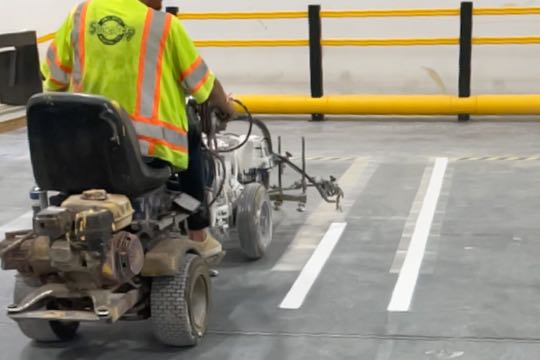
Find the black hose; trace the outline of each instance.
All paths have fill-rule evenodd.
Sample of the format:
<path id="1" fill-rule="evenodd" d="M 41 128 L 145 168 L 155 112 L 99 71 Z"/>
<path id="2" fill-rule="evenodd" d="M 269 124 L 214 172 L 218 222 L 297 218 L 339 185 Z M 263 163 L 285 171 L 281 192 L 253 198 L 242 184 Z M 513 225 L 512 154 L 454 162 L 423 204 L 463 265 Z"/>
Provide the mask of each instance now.
<path id="1" fill-rule="evenodd" d="M 232 99 L 232 101 L 239 105 L 241 107 L 242 107 L 245 112 L 247 117 L 247 121 L 249 122 L 249 128 L 244 140 L 239 144 L 230 148 L 224 149 L 217 149 L 218 154 L 219 153 L 228 153 L 233 152 L 245 146 L 249 139 L 252 133 L 254 120 L 251 113 L 250 112 L 246 106 L 240 101 L 236 99 Z M 232 121 L 230 122 L 234 121 L 236 120 L 230 120 Z"/>
<path id="2" fill-rule="evenodd" d="M 256 118 L 251 117 L 248 117 L 244 118 L 240 118 L 232 120 L 233 121 L 238 121 L 251 122 L 262 132 L 263 136 L 263 137 L 267 142 L 269 147 L 269 151 L 272 155 L 273 153 L 273 144 L 271 135 L 269 130 L 265 123 L 261 120 Z"/>

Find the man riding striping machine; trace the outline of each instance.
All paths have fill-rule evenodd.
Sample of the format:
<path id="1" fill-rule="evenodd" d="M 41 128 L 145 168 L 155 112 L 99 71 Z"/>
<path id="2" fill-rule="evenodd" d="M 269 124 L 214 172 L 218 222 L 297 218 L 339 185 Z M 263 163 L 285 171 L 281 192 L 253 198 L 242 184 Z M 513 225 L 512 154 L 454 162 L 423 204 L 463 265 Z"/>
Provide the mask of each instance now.
<path id="1" fill-rule="evenodd" d="M 35 203 L 32 229 L 8 233 L 0 248 L 3 269 L 17 271 L 13 303 L 8 308 L 8 316 L 17 322 L 22 332 L 32 339 L 45 342 L 73 339 L 81 322 L 108 322 L 149 319 L 156 338 L 167 345 L 194 346 L 206 333 L 211 302 L 211 275 L 218 275 L 208 267 L 217 265 L 224 255 L 221 244 L 210 234 L 237 230 L 240 246 L 249 260 L 262 258 L 272 239 L 272 211 L 286 201 L 296 201 L 303 207 L 307 199 L 307 188 L 312 185 L 326 201 L 339 203 L 343 195 L 334 178 L 319 180 L 305 174 L 305 145 L 302 152 L 302 167 L 295 166 L 289 155 L 274 151 L 271 135 L 264 123 L 252 117 L 241 103 L 226 96 L 223 88 L 198 53 L 182 25 L 174 16 L 159 11 L 161 0 L 89 0 L 75 7 L 57 34 L 47 53 L 47 61 L 43 68 L 47 93 L 35 95 L 27 105 L 28 136 L 33 170 L 37 186 L 31 195 Z M 249 130 L 243 135 L 223 133 L 225 122 L 240 121 L 248 124 Z M 284 166 L 288 166 L 301 175 L 301 179 L 288 188 L 281 186 Z M 279 186 L 270 186 L 271 171 L 278 168 Z M 246 114 L 234 120 L 233 102 Z M 256 127 L 261 135 L 252 133 Z M 290 194 L 298 189 L 302 194 Z"/>

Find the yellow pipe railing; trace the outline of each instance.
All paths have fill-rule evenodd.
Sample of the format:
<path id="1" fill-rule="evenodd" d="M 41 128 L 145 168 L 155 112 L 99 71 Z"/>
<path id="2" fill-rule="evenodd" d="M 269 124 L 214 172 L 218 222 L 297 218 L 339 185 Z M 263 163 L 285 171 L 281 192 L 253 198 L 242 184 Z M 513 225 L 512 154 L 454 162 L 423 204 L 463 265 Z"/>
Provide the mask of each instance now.
<path id="1" fill-rule="evenodd" d="M 439 95 L 358 95 L 327 96 L 320 98 L 313 98 L 305 96 L 283 95 L 246 95 L 238 97 L 254 114 L 308 114 L 349 115 L 456 115 L 460 114 L 485 115 L 540 115 L 540 95 L 531 94 L 529 95 L 480 95 L 467 98 L 461 98 L 453 96 Z M 238 107 L 236 111 L 243 112 Z"/>
<path id="2" fill-rule="evenodd" d="M 37 42 L 40 43 L 48 42 L 49 41 L 54 39 L 55 33 L 51 33 L 37 38 Z"/>
<path id="3" fill-rule="evenodd" d="M 177 16 L 182 20 L 257 20 L 272 19 L 276 20 L 285 19 L 296 19 L 307 18 L 308 14 L 307 11 L 276 11 L 272 12 L 219 12 L 197 13 L 181 13 Z"/>
<path id="4" fill-rule="evenodd" d="M 405 9 L 387 10 L 381 9 L 383 10 L 321 10 L 321 18 L 361 18 L 384 17 L 418 17 L 451 16 L 456 16 L 460 13 L 459 9 Z"/>
<path id="5" fill-rule="evenodd" d="M 309 41 L 306 39 L 265 39 L 261 40 L 200 40 L 194 41 L 195 45 L 200 48 L 207 47 L 304 47 L 309 45 Z"/>
<path id="6" fill-rule="evenodd" d="M 422 46 L 445 45 L 455 45 L 459 44 L 459 38 L 399 38 L 397 39 L 325 39 L 321 41 L 322 45 L 330 47 L 359 46 Z M 203 40 L 195 41 L 196 47 L 301 47 L 310 45 L 308 39 L 266 39 L 264 40 Z M 473 44 L 478 45 L 508 45 L 531 44 L 540 44 L 540 36 L 521 36 L 519 37 L 485 37 L 473 38 Z"/>
<path id="7" fill-rule="evenodd" d="M 399 38 L 393 39 L 325 39 L 321 41 L 322 45 L 330 47 L 357 46 L 417 46 L 440 45 L 455 45 L 459 44 L 459 38 Z M 245 40 L 198 40 L 194 42 L 197 47 L 298 47 L 302 47 L 310 45 L 308 39 L 271 39 L 251 40 L 247 39 Z M 517 36 L 513 37 L 487 37 L 473 38 L 473 44 L 478 45 L 499 45 L 540 44 L 540 36 Z M 43 43 L 52 40 L 55 34 L 49 34 L 38 38 L 38 43 Z"/>
<path id="8" fill-rule="evenodd" d="M 321 17 L 326 18 L 390 17 L 421 17 L 444 16 L 459 16 L 459 9 L 407 9 L 387 10 L 321 10 Z M 197 13 L 182 13 L 177 16 L 183 20 L 227 20 L 298 19 L 307 17 L 307 11 L 276 11 L 272 12 L 219 12 Z M 356 39 L 323 40 L 326 46 L 398 46 L 421 45 L 452 45 L 457 43 L 452 39 L 448 38 L 435 38 L 431 39 Z M 218 47 L 231 46 L 239 47 L 280 46 L 305 46 L 305 40 L 202 40 L 198 42 L 199 46 L 204 47 L 214 46 Z M 540 7 L 503 7 L 501 8 L 474 8 L 474 15 L 540 15 Z M 537 37 L 521 37 L 507 38 L 490 38 L 494 41 L 485 38 L 477 39 L 477 44 L 539 44 Z M 54 39 L 54 32 L 38 38 L 38 43 L 43 43 Z M 228 45 L 227 41 L 236 44 Z"/>
<path id="9" fill-rule="evenodd" d="M 540 14 L 540 7 L 502 7 L 500 8 L 478 8 L 473 10 L 473 15 L 505 16 L 507 15 L 511 16 L 512 15 L 536 15 Z"/>
<path id="10" fill-rule="evenodd" d="M 390 39 L 323 39 L 320 43 L 324 46 L 334 47 L 353 46 L 416 46 L 439 45 L 454 45 L 459 44 L 459 38 L 400 38 L 394 39 L 388 38 Z"/>
<path id="11" fill-rule="evenodd" d="M 325 10 L 321 11 L 321 17 L 326 18 L 351 18 L 374 17 L 434 17 L 457 16 L 461 13 L 459 9 L 448 8 L 446 9 L 410 9 L 384 10 Z M 481 16 L 494 15 L 504 16 L 505 15 L 536 15 L 540 14 L 540 7 L 502 7 L 500 8 L 477 8 L 473 10 L 473 14 Z"/>
<path id="12" fill-rule="evenodd" d="M 384 9 L 362 10 L 325 10 L 321 11 L 321 18 L 358 18 L 381 17 L 429 17 L 458 16 L 460 12 L 459 9 L 451 8 L 443 9 Z M 177 16 L 183 20 L 259 20 L 270 19 L 274 20 L 307 18 L 308 14 L 306 11 L 266 11 L 262 12 L 216 12 L 194 13 L 182 13 Z M 489 15 L 536 15 L 540 14 L 540 7 L 502 7 L 500 8 L 478 8 L 473 10 L 473 14 L 482 16 Z"/>

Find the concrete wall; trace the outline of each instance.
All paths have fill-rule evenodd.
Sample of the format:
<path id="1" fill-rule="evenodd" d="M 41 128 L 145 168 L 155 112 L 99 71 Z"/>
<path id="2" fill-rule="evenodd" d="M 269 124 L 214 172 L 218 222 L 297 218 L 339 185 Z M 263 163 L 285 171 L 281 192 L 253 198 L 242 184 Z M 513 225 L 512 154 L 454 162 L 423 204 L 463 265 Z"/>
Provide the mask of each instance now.
<path id="1" fill-rule="evenodd" d="M 326 93 L 456 93 L 458 53 L 457 46 L 438 46 L 434 47 L 386 47 L 326 48 L 324 53 Z M 203 54 L 230 91 L 237 93 L 309 93 L 308 52 L 306 48 L 250 48 L 246 49 L 201 49 Z M 540 68 L 537 64 L 540 53 L 540 45 L 522 46 L 476 46 L 473 51 L 473 93 L 507 93 L 540 92 Z M 325 37 L 369 38 L 458 36 L 459 28 L 458 17 L 447 18 L 327 19 L 323 23 Z M 264 20 L 260 21 L 190 21 L 185 24 L 195 39 L 307 38 L 307 20 Z M 36 29 L 40 35 L 54 30 L 77 0 L 0 0 L 0 33 L 17 29 Z M 165 5 L 178 5 L 185 11 L 304 10 L 311 1 L 297 0 L 181 0 L 168 0 Z M 479 36 L 538 35 L 540 16 L 483 17 L 476 17 L 474 33 Z M 321 5 L 327 9 L 409 8 L 458 7 L 460 2 L 453 0 L 363 0 L 320 0 Z M 474 2 L 476 7 L 499 6 L 540 6 L 540 0 L 483 0 Z"/>

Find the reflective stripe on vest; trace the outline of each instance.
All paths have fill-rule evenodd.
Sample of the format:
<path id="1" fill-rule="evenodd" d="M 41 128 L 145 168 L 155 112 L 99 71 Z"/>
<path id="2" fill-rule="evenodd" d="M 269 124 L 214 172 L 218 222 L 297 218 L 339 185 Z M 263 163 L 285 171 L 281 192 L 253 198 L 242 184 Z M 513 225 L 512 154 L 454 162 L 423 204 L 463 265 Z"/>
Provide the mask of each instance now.
<path id="1" fill-rule="evenodd" d="M 72 69 L 68 67 L 62 65 L 60 61 L 57 53 L 57 49 L 54 41 L 50 46 L 47 53 L 47 63 L 49 67 L 50 71 L 51 81 L 58 84 L 58 85 L 65 86 L 69 85 L 70 78 L 70 74 L 72 71 Z"/>
<path id="2" fill-rule="evenodd" d="M 74 62 L 73 73 L 74 91 L 82 91 L 82 81 L 84 72 L 85 56 L 85 32 L 86 14 L 90 0 L 78 5 L 74 14 L 72 36 L 72 46 L 74 50 Z"/>
<path id="3" fill-rule="evenodd" d="M 134 121 L 134 126 L 138 134 L 146 139 L 145 141 L 149 141 L 155 144 L 159 143 L 177 151 L 186 152 L 188 147 L 187 136 L 176 131 L 171 130 L 158 125 L 149 124 L 138 121 Z"/>
<path id="4" fill-rule="evenodd" d="M 148 10 L 144 30 L 139 63 L 139 76 L 137 84 L 137 97 L 135 114 L 131 115 L 141 144 L 141 149 L 145 155 L 152 155 L 154 146 L 159 144 L 177 152 L 187 153 L 188 145 L 186 131 L 168 122 L 159 120 L 159 110 L 163 56 L 171 24 L 172 17 L 165 13 Z M 152 146 L 146 146 L 148 142 Z"/>
<path id="5" fill-rule="evenodd" d="M 156 117 L 159 103 L 159 96 L 155 96 L 160 90 L 162 56 L 170 26 L 170 19 L 166 13 L 150 11 L 149 9 L 147 16 L 143 38 L 143 46 L 139 63 L 139 74 L 137 107 L 136 111 L 138 115 L 148 118 Z"/>
<path id="6" fill-rule="evenodd" d="M 187 90 L 191 94 L 195 93 L 203 86 L 210 75 L 209 69 L 203 59 L 199 56 L 191 66 L 186 70 L 182 74 L 180 80 L 182 83 L 183 88 Z"/>
<path id="7" fill-rule="evenodd" d="M 146 155 L 153 156 L 154 154 L 155 144 L 150 142 L 144 141 L 139 141 L 140 150 L 142 155 Z"/>
<path id="8" fill-rule="evenodd" d="M 163 12 L 159 12 L 148 9 L 146 17 L 142 39 L 138 71 L 136 103 L 134 114 L 130 114 L 136 130 L 143 155 L 153 155 L 156 144 L 167 148 L 172 151 L 187 154 L 187 136 L 186 131 L 170 122 L 159 119 L 159 106 L 161 99 L 161 82 L 163 62 L 163 56 L 171 26 L 172 16 Z M 83 84 L 85 61 L 85 42 L 86 16 L 90 0 L 76 7 L 73 19 L 72 44 L 74 51 L 74 65 L 72 74 L 73 86 L 74 91 L 79 92 L 84 91 Z"/>

